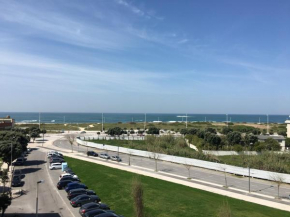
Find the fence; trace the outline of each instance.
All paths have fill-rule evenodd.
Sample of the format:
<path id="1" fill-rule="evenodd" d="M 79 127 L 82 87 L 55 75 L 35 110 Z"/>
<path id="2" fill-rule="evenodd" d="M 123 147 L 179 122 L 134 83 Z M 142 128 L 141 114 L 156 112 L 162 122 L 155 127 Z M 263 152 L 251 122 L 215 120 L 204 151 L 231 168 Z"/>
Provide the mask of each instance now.
<path id="1" fill-rule="evenodd" d="M 162 154 L 156 154 L 152 152 L 138 150 L 108 145 L 89 142 L 81 140 L 81 138 L 85 139 L 85 137 L 81 137 L 76 139 L 78 144 L 103 150 L 123 153 L 131 155 L 139 156 L 149 158 L 157 158 L 159 160 L 176 163 L 184 165 L 189 165 L 202 168 L 219 171 L 225 172 L 233 174 L 245 176 L 249 176 L 249 169 L 235 166 L 200 160 L 182 157 L 168 155 Z M 250 169 L 250 176 L 256 178 L 264 179 L 269 180 L 276 181 L 280 179 L 285 183 L 290 183 L 290 175 L 286 174 L 272 172 L 254 169 Z"/>

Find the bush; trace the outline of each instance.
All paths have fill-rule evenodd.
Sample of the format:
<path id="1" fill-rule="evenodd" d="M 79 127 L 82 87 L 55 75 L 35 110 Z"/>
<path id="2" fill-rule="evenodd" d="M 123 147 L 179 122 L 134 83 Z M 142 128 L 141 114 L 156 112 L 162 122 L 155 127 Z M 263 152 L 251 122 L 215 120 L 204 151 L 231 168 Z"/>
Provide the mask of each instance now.
<path id="1" fill-rule="evenodd" d="M 155 127 L 150 127 L 147 132 L 147 134 L 159 134 L 159 129 Z"/>
<path id="2" fill-rule="evenodd" d="M 234 145 L 233 150 L 237 152 L 242 152 L 243 150 L 243 146 L 241 145 Z"/>

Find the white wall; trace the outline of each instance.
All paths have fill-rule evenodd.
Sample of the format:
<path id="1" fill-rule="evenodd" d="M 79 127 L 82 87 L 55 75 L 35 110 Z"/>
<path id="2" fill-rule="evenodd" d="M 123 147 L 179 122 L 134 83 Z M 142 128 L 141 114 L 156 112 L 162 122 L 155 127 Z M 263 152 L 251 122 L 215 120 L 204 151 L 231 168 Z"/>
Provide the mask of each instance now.
<path id="1" fill-rule="evenodd" d="M 248 176 L 249 172 L 248 168 L 244 168 L 240 167 L 217 163 L 206 161 L 188 158 L 181 157 L 162 154 L 158 154 L 158 159 L 161 160 L 181 164 L 185 164 L 194 166 L 218 171 L 222 171 L 233 174 Z M 78 144 L 99 149 L 118 152 L 128 154 L 149 158 L 153 157 L 154 153 L 145 151 L 114 146 L 100 144 L 84 141 L 80 139 L 76 139 Z M 285 183 L 290 183 L 290 175 L 286 174 L 272 172 L 254 169 L 250 169 L 250 176 L 252 177 L 270 180 L 274 180 L 278 177 L 282 177 Z"/>

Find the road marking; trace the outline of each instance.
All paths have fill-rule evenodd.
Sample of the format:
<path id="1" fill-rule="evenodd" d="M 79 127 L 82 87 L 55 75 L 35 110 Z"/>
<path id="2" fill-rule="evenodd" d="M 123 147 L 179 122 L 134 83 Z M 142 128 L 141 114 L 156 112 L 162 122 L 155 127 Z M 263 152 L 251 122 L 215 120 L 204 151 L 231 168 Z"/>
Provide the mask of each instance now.
<path id="1" fill-rule="evenodd" d="M 70 209 L 62 197 L 57 189 L 55 189 L 55 187 L 49 172 L 47 168 L 47 165 L 45 165 L 46 170 L 48 174 L 50 181 L 52 184 L 54 191 L 56 191 L 59 196 L 69 211 L 72 215 L 72 216 L 76 217 L 72 211 Z"/>

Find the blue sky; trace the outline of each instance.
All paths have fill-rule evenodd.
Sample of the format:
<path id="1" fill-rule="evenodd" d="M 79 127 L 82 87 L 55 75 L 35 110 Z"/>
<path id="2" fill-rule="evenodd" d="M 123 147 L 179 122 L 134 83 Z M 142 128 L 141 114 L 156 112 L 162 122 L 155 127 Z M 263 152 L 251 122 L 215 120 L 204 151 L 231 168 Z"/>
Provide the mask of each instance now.
<path id="1" fill-rule="evenodd" d="M 0 0 L 0 90 L 1 94 L 0 111 L 71 112 L 176 112 L 193 113 L 286 114 L 290 113 L 290 0 L 273 1 L 255 0 L 234 1 L 230 0 L 187 1 L 149 0 L 144 1 L 114 0 L 69 1 L 63 0 L 54 1 L 34 0 L 16 1 Z"/>

